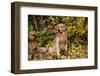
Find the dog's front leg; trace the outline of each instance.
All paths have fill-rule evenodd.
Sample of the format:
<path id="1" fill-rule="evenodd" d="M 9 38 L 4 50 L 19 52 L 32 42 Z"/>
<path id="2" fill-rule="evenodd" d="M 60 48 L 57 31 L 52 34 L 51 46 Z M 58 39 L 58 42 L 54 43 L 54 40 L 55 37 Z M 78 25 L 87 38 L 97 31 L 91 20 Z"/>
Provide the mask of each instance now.
<path id="1" fill-rule="evenodd" d="M 66 42 L 65 49 L 67 53 L 67 40 L 66 38 Z"/>
<path id="2" fill-rule="evenodd" d="M 58 57 L 60 55 L 60 51 L 59 44 L 59 39 L 57 37 L 56 42 L 56 50 Z"/>
<path id="3" fill-rule="evenodd" d="M 67 51 L 67 43 L 65 46 L 65 50 Z"/>

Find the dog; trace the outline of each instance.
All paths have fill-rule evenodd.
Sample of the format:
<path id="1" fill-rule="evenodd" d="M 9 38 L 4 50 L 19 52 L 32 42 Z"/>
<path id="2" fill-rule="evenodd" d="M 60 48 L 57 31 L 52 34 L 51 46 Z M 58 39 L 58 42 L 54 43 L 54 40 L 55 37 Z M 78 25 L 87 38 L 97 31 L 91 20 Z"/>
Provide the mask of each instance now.
<path id="1" fill-rule="evenodd" d="M 67 35 L 66 31 L 67 27 L 65 24 L 61 23 L 59 25 L 58 23 L 55 27 L 56 32 L 54 33 L 56 33 L 55 36 L 55 37 L 49 48 L 49 53 L 56 53 L 59 57 L 60 55 L 60 51 L 62 50 L 66 50 L 67 52 Z"/>
<path id="2" fill-rule="evenodd" d="M 37 33 L 34 31 L 32 31 L 28 33 L 28 41 L 30 42 L 34 42 L 36 39 Z"/>
<path id="3" fill-rule="evenodd" d="M 40 54 L 46 54 L 48 52 L 48 48 L 44 47 L 40 47 L 37 42 L 36 40 L 37 36 L 37 32 L 33 31 L 29 32 L 28 33 L 28 56 L 29 60 L 37 59 L 41 59 Z"/>

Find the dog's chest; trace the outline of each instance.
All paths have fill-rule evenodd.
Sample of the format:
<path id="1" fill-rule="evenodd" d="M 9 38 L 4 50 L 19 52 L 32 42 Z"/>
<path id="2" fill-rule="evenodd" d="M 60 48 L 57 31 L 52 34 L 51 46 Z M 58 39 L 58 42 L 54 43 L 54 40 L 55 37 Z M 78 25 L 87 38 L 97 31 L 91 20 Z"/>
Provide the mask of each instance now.
<path id="1" fill-rule="evenodd" d="M 60 46 L 62 46 L 66 45 L 67 41 L 67 38 L 65 34 L 60 34 L 59 37 L 59 42 Z"/>

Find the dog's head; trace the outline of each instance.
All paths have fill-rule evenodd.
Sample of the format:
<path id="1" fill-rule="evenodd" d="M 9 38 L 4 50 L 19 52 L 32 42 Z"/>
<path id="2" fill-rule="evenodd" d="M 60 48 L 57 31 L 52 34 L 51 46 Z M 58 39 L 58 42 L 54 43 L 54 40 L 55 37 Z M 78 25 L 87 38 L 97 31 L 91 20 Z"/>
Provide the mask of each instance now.
<path id="1" fill-rule="evenodd" d="M 61 23 L 62 24 L 57 24 L 55 27 L 56 31 L 60 33 L 65 32 L 67 28 L 67 26 L 66 25 Z"/>
<path id="2" fill-rule="evenodd" d="M 28 33 L 28 37 L 29 41 L 34 41 L 37 35 L 35 31 L 30 32 Z"/>

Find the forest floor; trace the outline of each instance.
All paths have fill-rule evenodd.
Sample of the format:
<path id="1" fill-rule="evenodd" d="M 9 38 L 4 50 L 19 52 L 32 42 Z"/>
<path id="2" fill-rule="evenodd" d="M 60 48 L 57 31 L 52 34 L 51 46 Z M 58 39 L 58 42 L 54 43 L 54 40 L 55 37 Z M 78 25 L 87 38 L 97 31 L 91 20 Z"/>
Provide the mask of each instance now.
<path id="1" fill-rule="evenodd" d="M 65 50 L 60 52 L 60 56 L 59 56 L 54 53 L 52 53 L 52 54 L 47 52 L 43 52 L 37 51 L 37 49 L 34 49 L 36 46 L 35 43 L 31 43 L 28 45 L 28 49 L 29 53 L 28 56 L 28 60 L 57 60 L 62 59 L 60 60 L 65 59 L 81 59 L 88 58 L 88 54 L 87 49 L 88 51 L 87 46 L 86 44 L 77 46 L 74 45 L 76 44 L 72 44 L 69 48 L 68 46 L 68 50 L 66 52 Z M 32 50 L 33 48 L 34 50 Z"/>

